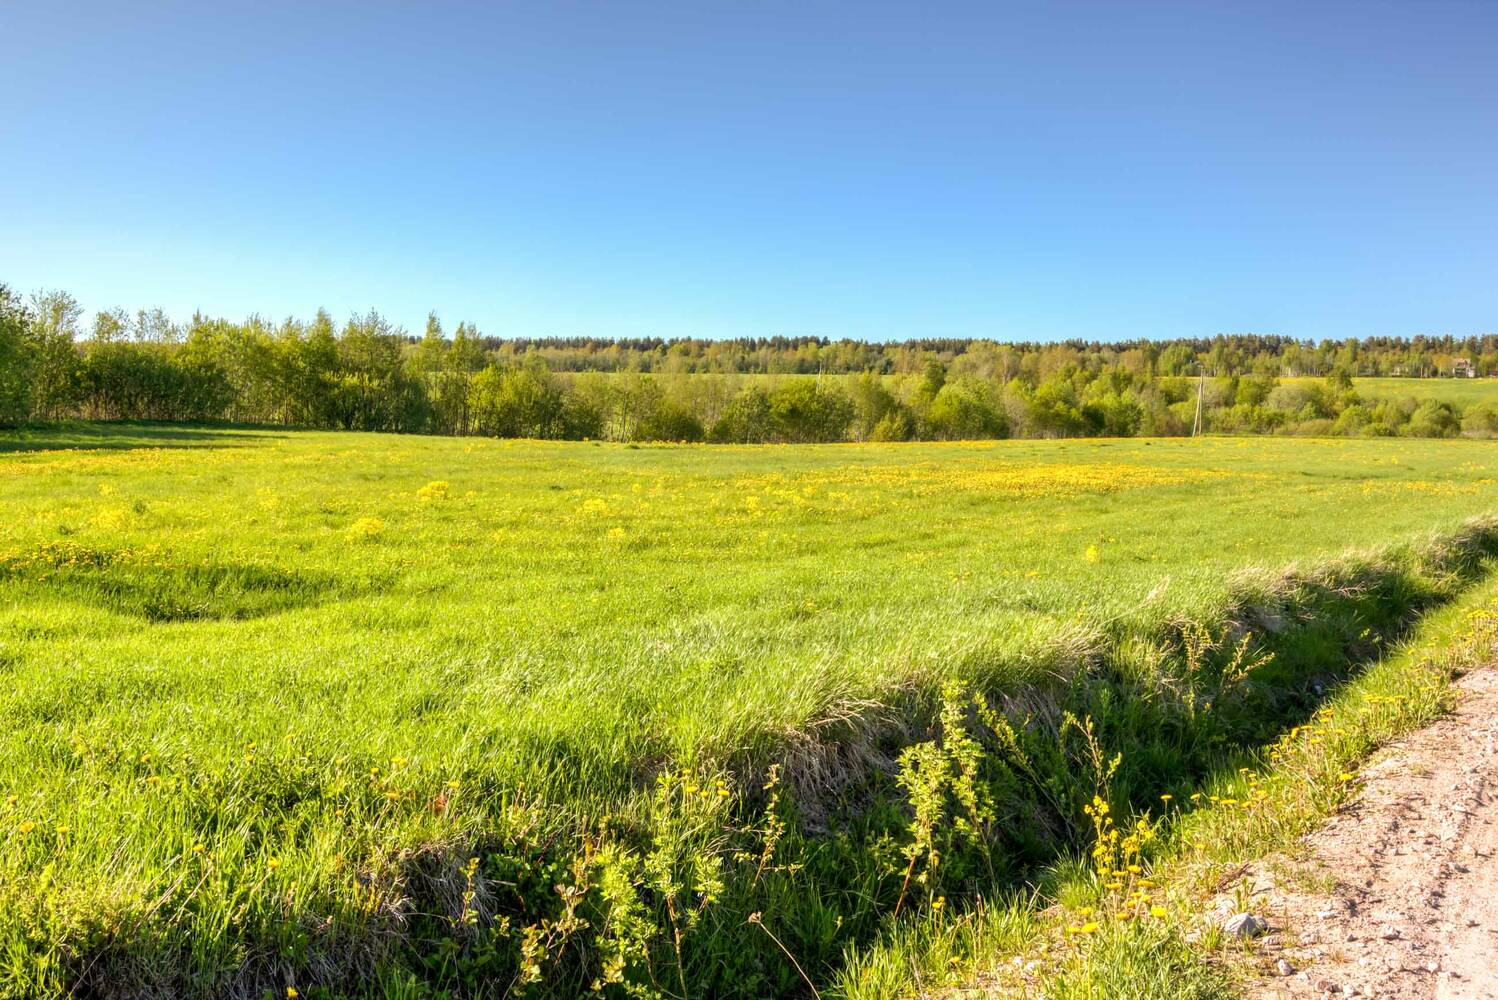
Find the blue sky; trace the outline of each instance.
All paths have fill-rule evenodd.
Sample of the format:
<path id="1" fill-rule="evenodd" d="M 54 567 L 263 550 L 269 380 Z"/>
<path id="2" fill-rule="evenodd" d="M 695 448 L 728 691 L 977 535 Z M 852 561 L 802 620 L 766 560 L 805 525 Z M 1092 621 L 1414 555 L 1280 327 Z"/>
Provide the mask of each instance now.
<path id="1" fill-rule="evenodd" d="M 0 8 L 0 280 L 21 288 L 67 287 L 89 308 L 163 306 L 175 315 L 309 314 L 322 305 L 339 317 L 372 307 L 418 330 L 429 308 L 495 335 L 967 337 L 1127 339 L 1251 331 L 1325 337 L 1498 331 L 1498 3 L 775 3 L 294 4 L 10 2 Z"/>

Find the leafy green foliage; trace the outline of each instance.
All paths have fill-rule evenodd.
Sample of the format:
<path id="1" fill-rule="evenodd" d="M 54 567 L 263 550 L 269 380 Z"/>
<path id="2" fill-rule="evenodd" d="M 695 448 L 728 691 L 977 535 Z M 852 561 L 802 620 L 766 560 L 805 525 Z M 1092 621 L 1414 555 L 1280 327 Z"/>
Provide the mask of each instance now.
<path id="1" fill-rule="evenodd" d="M 997 344 L 990 341 L 925 340 L 883 345 L 800 337 L 731 341 L 496 340 L 461 322 L 450 339 L 434 313 L 417 339 L 372 311 L 336 327 L 329 314 L 272 325 L 255 315 L 241 322 L 197 315 L 181 326 L 160 310 L 98 312 L 86 339 L 77 302 L 61 291 L 36 293 L 29 308 L 7 290 L 0 313 L 0 423 L 86 418 L 265 423 L 324 428 L 529 438 L 738 443 L 994 439 L 1007 437 L 1178 436 L 1200 429 L 1220 433 L 1440 437 L 1493 435 L 1483 407 L 1498 404 L 1485 381 L 1450 377 L 1459 370 L 1498 375 L 1498 337 L 1303 343 L 1280 337 L 1236 336 L 1162 343 Z"/>

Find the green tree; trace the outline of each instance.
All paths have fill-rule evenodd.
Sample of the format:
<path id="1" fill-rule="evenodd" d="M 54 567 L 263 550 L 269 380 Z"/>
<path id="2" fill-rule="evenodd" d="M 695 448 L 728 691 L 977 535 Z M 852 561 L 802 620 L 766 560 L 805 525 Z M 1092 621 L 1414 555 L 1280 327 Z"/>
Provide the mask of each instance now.
<path id="1" fill-rule="evenodd" d="M 91 333 L 92 340 L 97 343 L 110 343 L 128 339 L 130 331 L 130 319 L 123 309 L 116 309 L 101 311 L 96 314 Z"/>
<path id="2" fill-rule="evenodd" d="M 866 372 L 853 382 L 851 396 L 854 412 L 853 424 L 855 437 L 866 440 L 872 438 L 876 427 L 884 423 L 886 432 L 891 432 L 896 425 L 907 428 L 912 424 L 907 413 L 904 420 L 885 423 L 893 413 L 905 409 L 886 386 L 882 377 L 872 372 Z"/>
<path id="3" fill-rule="evenodd" d="M 721 443 L 763 443 L 769 441 L 774 433 L 774 421 L 771 411 L 770 395 L 763 389 L 757 386 L 750 386 L 742 391 L 730 401 L 711 430 L 710 440 Z"/>
<path id="4" fill-rule="evenodd" d="M 929 406 L 926 419 L 931 436 L 947 440 L 967 440 L 1004 437 L 1007 433 L 1007 421 L 998 400 L 989 389 L 992 384 L 968 377 L 945 382 Z"/>
<path id="5" fill-rule="evenodd" d="M 819 380 L 804 378 L 786 381 L 770 395 L 769 410 L 776 437 L 787 442 L 827 442 L 844 440 L 853 415 L 853 405 L 845 393 L 835 387 L 819 385 Z"/>
<path id="6" fill-rule="evenodd" d="M 32 398 L 33 346 L 28 334 L 31 318 L 24 304 L 6 285 L 0 283 L 0 426 L 14 426 L 28 419 L 31 414 Z"/>
<path id="7" fill-rule="evenodd" d="M 471 384 L 469 404 L 475 427 L 480 433 L 506 438 L 557 438 L 590 436 L 584 433 L 597 424 L 596 416 L 581 408 L 571 409 L 556 379 L 538 357 L 504 370 L 492 366 L 474 376 Z"/>
<path id="8" fill-rule="evenodd" d="M 919 392 L 925 401 L 929 401 L 934 399 L 946 383 L 947 374 L 946 367 L 937 359 L 933 358 L 927 360 L 923 370 Z"/>
<path id="9" fill-rule="evenodd" d="M 484 351 L 479 341 L 478 330 L 461 321 L 455 332 L 448 354 L 450 369 L 471 374 L 481 370 L 485 365 Z"/>
<path id="10" fill-rule="evenodd" d="M 134 339 L 140 343 L 163 344 L 179 343 L 182 338 L 182 331 L 159 306 L 146 310 L 139 310 L 136 315 L 133 328 Z"/>
<path id="11" fill-rule="evenodd" d="M 1088 424 L 1084 416 L 1073 384 L 1069 379 L 1054 377 L 1038 385 L 1029 399 L 1029 421 L 1032 428 L 1042 436 L 1051 437 L 1063 437 L 1080 436 L 1086 433 Z"/>
<path id="12" fill-rule="evenodd" d="M 77 404 L 80 392 L 81 362 L 76 343 L 83 309 L 72 296 L 62 291 L 41 291 L 32 296 L 30 333 L 34 352 L 31 378 L 34 415 L 42 419 L 57 419 L 72 411 Z"/>
<path id="13" fill-rule="evenodd" d="M 447 364 L 448 345 L 439 319 L 434 311 L 428 315 L 424 336 L 417 346 L 413 362 L 417 372 L 424 376 L 431 376 L 443 371 Z"/>
<path id="14" fill-rule="evenodd" d="M 428 402 L 423 386 L 408 373 L 402 354 L 400 332 L 372 309 L 366 316 L 350 318 L 338 342 L 338 369 L 332 397 L 338 426 L 348 429 L 406 432 L 421 430 L 425 425 Z"/>

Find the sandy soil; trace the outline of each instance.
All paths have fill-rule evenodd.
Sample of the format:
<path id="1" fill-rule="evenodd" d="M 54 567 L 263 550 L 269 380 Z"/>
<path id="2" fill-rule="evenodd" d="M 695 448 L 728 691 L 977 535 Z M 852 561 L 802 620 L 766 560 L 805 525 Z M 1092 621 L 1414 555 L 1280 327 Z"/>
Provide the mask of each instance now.
<path id="1" fill-rule="evenodd" d="M 1270 930 L 1255 950 L 1254 966 L 1261 975 L 1247 995 L 1268 1000 L 1358 996 L 1401 1000 L 1498 998 L 1498 667 L 1470 673 L 1458 684 L 1465 694 L 1455 713 L 1383 751 L 1362 773 L 1363 792 L 1306 841 L 1306 852 L 1295 860 L 1261 864 L 1245 878 L 1252 895 L 1251 912 L 1268 920 Z"/>

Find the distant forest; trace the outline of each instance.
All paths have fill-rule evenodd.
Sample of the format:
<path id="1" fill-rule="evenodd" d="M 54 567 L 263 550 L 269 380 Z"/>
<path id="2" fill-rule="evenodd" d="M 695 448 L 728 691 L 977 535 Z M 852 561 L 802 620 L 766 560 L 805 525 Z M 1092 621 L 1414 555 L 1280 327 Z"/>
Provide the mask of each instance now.
<path id="1" fill-rule="evenodd" d="M 884 343 L 805 337 L 702 339 L 497 338 L 462 322 L 448 335 L 434 314 L 421 335 L 412 335 L 373 312 L 337 323 L 323 310 L 310 320 L 220 319 L 197 315 L 180 325 L 160 310 L 98 312 L 90 321 L 67 292 L 39 292 L 26 298 L 0 283 L 0 425 L 77 419 L 223 421 L 351 430 L 630 441 L 798 442 L 1026 437 L 1178 435 L 1200 432 L 1498 437 L 1498 410 L 1486 402 L 1465 407 L 1439 400 L 1362 399 L 1357 377 L 1498 376 L 1498 335 L 1302 341 L 1280 336 L 1225 334 L 1208 338 L 1120 342 L 1001 343 L 991 340 L 921 339 Z"/>

